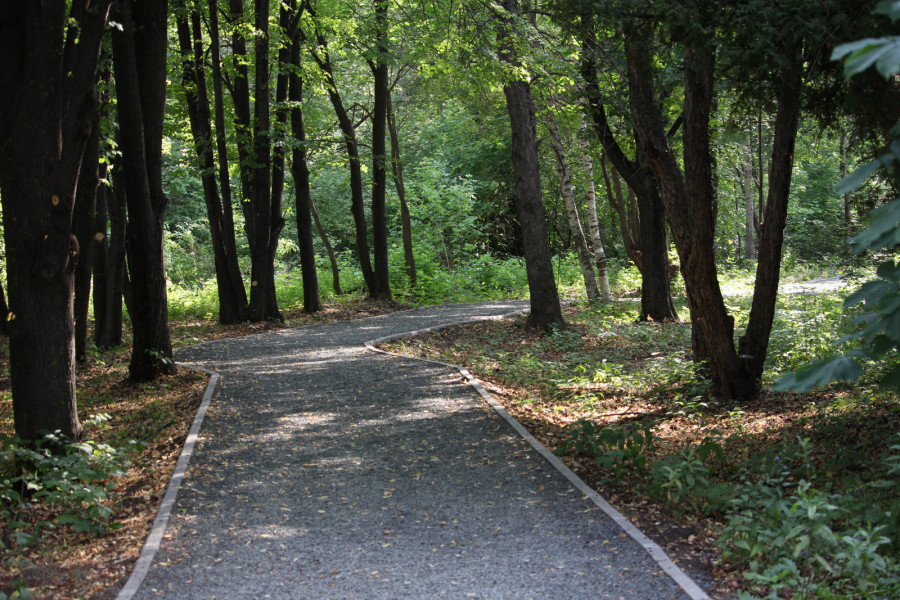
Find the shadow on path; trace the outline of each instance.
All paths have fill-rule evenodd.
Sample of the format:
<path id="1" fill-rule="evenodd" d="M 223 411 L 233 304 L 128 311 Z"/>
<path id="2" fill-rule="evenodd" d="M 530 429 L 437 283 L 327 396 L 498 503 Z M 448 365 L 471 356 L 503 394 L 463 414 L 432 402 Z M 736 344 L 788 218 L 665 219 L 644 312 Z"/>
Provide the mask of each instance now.
<path id="1" fill-rule="evenodd" d="M 629 598 L 658 599 L 687 597 L 648 554 L 534 450 L 449 367 L 366 352 L 364 340 L 480 316 L 499 315 L 524 307 L 520 302 L 421 309 L 350 322 L 302 328 L 204 344 L 181 351 L 180 361 L 216 371 L 221 375 L 163 540 L 135 598 Z"/>

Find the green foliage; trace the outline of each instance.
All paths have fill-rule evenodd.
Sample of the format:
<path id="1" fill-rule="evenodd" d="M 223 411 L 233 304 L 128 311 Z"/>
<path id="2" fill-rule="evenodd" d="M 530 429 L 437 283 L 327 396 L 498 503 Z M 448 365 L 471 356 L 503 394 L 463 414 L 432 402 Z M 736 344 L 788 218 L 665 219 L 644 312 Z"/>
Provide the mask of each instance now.
<path id="1" fill-rule="evenodd" d="M 895 598 L 900 591 L 900 565 L 894 552 L 900 533 L 894 512 L 899 504 L 890 491 L 897 486 L 896 453 L 899 448 L 895 443 L 882 459 L 879 469 L 883 478 L 836 493 L 820 487 L 813 481 L 822 479 L 807 455 L 809 439 L 800 439 L 798 447 L 802 464 L 788 468 L 788 460 L 776 462 L 781 468 L 756 472 L 767 473 L 762 479 L 755 477 L 752 470 L 747 470 L 743 482 L 736 493 L 719 542 L 727 559 L 742 561 L 748 568 L 745 577 L 774 598 L 790 593 L 795 598 Z M 795 479 L 797 472 L 802 472 L 801 479 Z"/>
<path id="2" fill-rule="evenodd" d="M 570 451 L 594 458 L 596 463 L 606 469 L 613 468 L 618 479 L 622 478 L 628 469 L 629 474 L 641 473 L 647 469 L 647 456 L 652 453 L 654 446 L 654 437 L 649 424 L 631 425 L 626 427 L 602 426 L 588 419 L 579 419 L 568 430 L 567 437 L 554 452 L 560 455 Z"/>
<path id="3" fill-rule="evenodd" d="M 836 358 L 817 362 L 783 378 L 777 383 L 776 388 L 782 390 L 793 389 L 803 391 L 832 380 L 855 380 L 864 372 L 860 363 L 867 361 L 883 361 L 887 367 L 879 383 L 886 388 L 900 390 L 900 271 L 900 265 L 891 260 L 881 263 L 876 272 L 876 279 L 865 284 L 845 300 L 845 307 L 850 308 L 860 305 L 864 312 L 856 321 L 859 330 L 846 338 L 860 345 Z M 900 36 L 877 39 L 868 39 L 836 47 L 832 59 L 844 59 L 846 77 L 853 76 L 875 65 L 885 78 L 900 72 Z M 850 241 L 856 254 L 868 251 L 875 252 L 900 245 L 900 198 L 872 211 L 869 218 L 869 227 Z M 900 164 L 900 123 L 892 130 L 895 138 L 885 153 L 847 177 L 839 187 L 841 192 L 849 192 L 857 188 L 880 168 L 892 171 Z M 900 17 L 900 2 L 885 1 L 878 4 L 877 11 L 889 15 L 895 23 Z"/>
<path id="4" fill-rule="evenodd" d="M 74 442 L 57 433 L 46 433 L 32 448 L 9 436 L 0 436 L 0 465 L 0 517 L 5 529 L 2 540 L 11 540 L 19 548 L 40 541 L 43 530 L 69 524 L 78 532 L 102 533 L 121 526 L 109 521 L 114 511 L 109 501 L 113 486 L 112 479 L 122 476 L 129 464 L 127 453 L 138 445 L 133 441 L 120 448 L 92 441 Z M 28 516 L 35 504 L 53 508 L 52 515 L 49 520 L 33 521 Z M 85 424 L 99 424 L 108 419 L 107 415 L 98 415 Z M 0 541 L 0 550 L 7 542 Z"/>
<path id="5" fill-rule="evenodd" d="M 708 513 L 721 513 L 727 506 L 728 499 L 732 497 L 734 486 L 727 481 L 717 481 L 712 477 L 715 473 L 715 463 L 724 461 L 724 450 L 717 437 L 711 435 L 703 438 L 699 445 L 689 444 L 678 453 L 652 462 L 650 481 L 644 486 L 645 490 L 652 499 L 663 502 L 678 514 L 691 510 Z"/>
<path id="6" fill-rule="evenodd" d="M 416 237 L 416 245 L 427 253 L 439 256 L 446 269 L 453 270 L 458 262 L 477 254 L 479 242 L 483 242 L 479 225 L 474 212 L 475 201 L 474 184 L 471 178 L 452 174 L 445 159 L 427 158 L 410 170 L 406 180 L 409 207 Z"/>

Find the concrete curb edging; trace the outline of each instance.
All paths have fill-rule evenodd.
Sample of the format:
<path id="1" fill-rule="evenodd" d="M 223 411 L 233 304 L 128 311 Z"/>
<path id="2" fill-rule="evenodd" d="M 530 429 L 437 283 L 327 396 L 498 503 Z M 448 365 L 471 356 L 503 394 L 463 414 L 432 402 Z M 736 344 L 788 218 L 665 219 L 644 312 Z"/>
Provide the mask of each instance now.
<path id="1" fill-rule="evenodd" d="M 435 360 L 408 356 L 382 350 L 375 346 L 400 338 L 407 338 L 448 328 L 453 326 L 472 323 L 473 319 L 455 322 L 366 341 L 365 346 L 370 351 L 386 355 L 436 364 L 457 370 L 493 409 L 513 427 L 520 436 L 524 439 L 545 459 L 633 539 L 646 550 L 664 572 L 693 600 L 711 600 L 707 593 L 672 561 L 662 548 L 642 532 L 623 515 L 612 506 L 527 431 L 523 425 L 510 415 L 467 369 L 453 364 Z M 529 309 L 522 309 L 498 316 L 481 317 L 476 320 L 497 320 L 525 313 Z"/>
<path id="2" fill-rule="evenodd" d="M 212 397 L 219 379 L 219 373 L 198 367 L 189 367 L 177 362 L 180 367 L 210 375 L 209 381 L 177 462 L 168 484 L 166 491 L 139 557 L 125 585 L 116 596 L 116 600 L 131 600 L 140 587 L 149 571 L 154 558 L 158 550 L 177 498 L 178 493 L 197 441 L 202 423 L 210 405 Z"/>

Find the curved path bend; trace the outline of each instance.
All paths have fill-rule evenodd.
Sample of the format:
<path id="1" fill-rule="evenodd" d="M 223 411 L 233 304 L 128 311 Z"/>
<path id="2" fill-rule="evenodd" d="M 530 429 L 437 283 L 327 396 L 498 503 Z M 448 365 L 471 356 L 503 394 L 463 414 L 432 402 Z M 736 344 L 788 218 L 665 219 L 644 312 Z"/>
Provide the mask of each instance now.
<path id="1" fill-rule="evenodd" d="M 564 598 L 658 599 L 707 597 L 663 553 L 575 478 L 571 480 L 491 406 L 449 366 L 369 352 L 363 342 L 452 323 L 495 317 L 524 309 L 526 303 L 510 302 L 424 308 L 354 321 L 299 328 L 201 344 L 179 352 L 180 362 L 219 373 L 201 410 L 144 553 L 119 598 L 213 599 Z"/>

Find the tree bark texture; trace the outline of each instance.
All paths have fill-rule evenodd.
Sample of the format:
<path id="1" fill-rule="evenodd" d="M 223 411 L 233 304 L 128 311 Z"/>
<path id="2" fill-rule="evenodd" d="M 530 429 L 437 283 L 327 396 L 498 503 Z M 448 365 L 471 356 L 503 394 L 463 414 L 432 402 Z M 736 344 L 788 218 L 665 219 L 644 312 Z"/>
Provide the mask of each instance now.
<path id="1" fill-rule="evenodd" d="M 272 155 L 270 134 L 271 130 L 271 113 L 269 87 L 270 76 L 269 55 L 269 12 L 270 4 L 268 0 L 256 0 L 254 14 L 255 21 L 254 54 L 255 71 L 254 90 L 251 162 L 247 169 L 250 176 L 248 184 L 250 209 L 252 216 L 250 224 L 251 256 L 250 317 L 252 321 L 263 321 L 269 319 L 282 320 L 276 306 L 275 313 L 270 312 L 271 304 L 270 292 L 274 291 L 274 267 L 269 260 L 273 222 Z"/>
<path id="2" fill-rule="evenodd" d="M 640 245 L 642 288 L 642 296 L 640 320 L 665 321 L 674 321 L 678 319 L 671 296 L 665 209 L 654 173 L 647 165 L 647 161 L 641 149 L 642 143 L 639 138 L 635 162 L 628 159 L 617 142 L 608 122 L 597 77 L 597 67 L 592 57 L 597 44 L 591 29 L 593 25 L 589 19 L 585 19 L 582 44 L 583 54 L 581 71 L 585 84 L 585 95 L 594 130 L 608 158 L 636 195 L 640 220 Z"/>
<path id="3" fill-rule="evenodd" d="M 126 252 L 125 247 L 126 225 L 126 205 L 124 176 L 120 157 L 111 171 L 113 185 L 98 188 L 95 218 L 94 278 L 93 287 L 94 322 L 95 343 L 98 347 L 107 348 L 122 345 L 122 313 Z M 106 179 L 105 171 L 101 178 Z M 105 170 L 105 164 L 100 167 Z"/>
<path id="4" fill-rule="evenodd" d="M 215 174 L 216 170 L 209 103 L 204 72 L 201 24 L 199 13 L 195 10 L 190 15 L 190 24 L 187 14 L 182 13 L 177 20 L 177 27 L 182 60 L 183 85 L 195 149 L 200 163 L 202 184 L 213 250 L 219 305 L 219 322 L 223 324 L 240 322 L 246 320 L 248 313 L 247 299 L 239 267 L 235 242 L 226 238 L 234 235 L 234 230 L 228 228 Z"/>
<path id="5" fill-rule="evenodd" d="M 371 65 L 374 78 L 374 103 L 372 117 L 372 159 L 373 163 L 372 186 L 372 214 L 373 234 L 375 297 L 382 300 L 392 300 L 390 284 L 388 253 L 388 237 L 386 209 L 387 161 L 387 108 L 390 94 L 388 70 L 388 0 L 374 0 L 377 55 Z"/>
<path id="6" fill-rule="evenodd" d="M 232 37 L 232 53 L 235 59 L 235 73 L 231 88 L 235 113 L 234 124 L 241 168 L 242 209 L 245 220 L 245 227 L 251 258 L 251 278 L 248 317 L 251 321 L 282 320 L 275 293 L 274 272 L 274 258 L 280 232 L 284 224 L 281 208 L 281 193 L 283 189 L 283 155 L 280 150 L 272 152 L 269 43 L 269 3 L 262 0 L 255 0 L 253 13 L 254 33 L 254 100 L 251 104 L 247 46 L 243 27 L 235 27 Z M 230 15 L 234 25 L 244 22 L 243 2 L 239 0 L 230 0 Z M 287 97 L 287 78 L 284 74 L 277 77 L 276 90 L 282 100 Z M 286 112 L 279 112 L 275 118 L 286 120 Z"/>
<path id="7" fill-rule="evenodd" d="M 664 128 L 652 85 L 652 69 L 649 51 L 650 39 L 646 31 L 635 28 L 626 32 L 625 43 L 631 99 L 642 146 L 659 184 L 660 195 L 665 203 L 679 255 L 689 303 L 693 328 L 698 331 L 694 337 L 695 359 L 708 356 L 716 393 L 727 398 L 746 400 L 756 398 L 760 382 L 751 375 L 749 359 L 738 356 L 735 348 L 733 319 L 727 314 L 717 279 L 714 251 L 714 200 L 709 142 L 709 122 L 713 90 L 714 50 L 710 47 L 691 48 L 685 60 L 684 157 L 685 170 L 682 174 Z"/>
<path id="8" fill-rule="evenodd" d="M 57 431 L 76 439 L 81 431 L 75 400 L 74 297 L 74 273 L 79 249 L 72 231 L 74 202 L 84 149 L 90 132 L 96 101 L 96 73 L 109 2 L 49 0 L 44 2 L 7 2 L 0 18 L 0 114 L 0 194 L 2 198 L 10 323 L 10 373 L 16 434 L 25 441 L 38 440 L 42 430 Z"/>
<path id="9" fill-rule="evenodd" d="M 411 287 L 415 287 L 417 282 L 417 276 L 413 246 L 411 217 L 406 196 L 403 174 L 403 164 L 401 158 L 396 120 L 390 95 L 388 96 L 387 119 L 391 145 L 391 170 L 400 204 L 401 228 L 406 272 L 410 282 Z"/>
<path id="10" fill-rule="evenodd" d="M 582 165 L 585 173 L 586 185 L 585 192 L 588 215 L 589 230 L 594 259 L 597 269 L 597 278 L 600 296 L 600 300 L 604 303 L 613 302 L 613 297 L 610 289 L 607 258 L 602 242 L 597 209 L 596 190 L 594 180 L 593 162 L 589 149 L 589 145 L 586 138 L 584 138 L 582 148 Z"/>
<path id="11" fill-rule="evenodd" d="M 557 119 L 552 109 L 548 107 L 547 114 L 547 125 L 550 136 L 550 144 L 556 158 L 555 165 L 559 181 L 560 191 L 564 203 L 572 239 L 575 245 L 584 282 L 588 301 L 595 301 L 599 299 L 600 295 L 592 262 L 592 258 L 578 213 L 574 195 L 574 190 Z"/>
<path id="12" fill-rule="evenodd" d="M 749 139 L 744 148 L 742 171 L 744 190 L 745 226 L 745 238 L 744 259 L 751 262 L 756 256 L 755 234 L 756 226 L 755 203 L 753 191 L 753 167 L 752 152 Z"/>
<path id="13" fill-rule="evenodd" d="M 295 142 L 292 151 L 292 172 L 295 190 L 296 216 L 304 298 L 304 310 L 308 313 L 318 312 L 321 308 L 313 235 L 311 211 L 312 203 L 310 187 L 310 174 L 307 163 L 307 143 L 302 103 L 304 82 L 300 75 L 301 53 L 299 30 L 295 30 L 290 43 L 290 63 L 292 67 L 289 79 L 289 98 L 292 107 L 290 111 L 291 129 Z M 290 0 L 289 7 L 296 11 L 296 0 Z"/>
<path id="14" fill-rule="evenodd" d="M 75 272 L 74 294 L 75 346 L 75 361 L 83 364 L 86 360 L 88 320 L 89 316 L 94 226 L 97 190 L 99 183 L 99 112 L 95 110 L 91 128 L 91 132 L 85 147 L 76 193 L 76 198 L 73 217 L 73 232 L 78 243 L 79 254 Z"/>
<path id="15" fill-rule="evenodd" d="M 782 68 L 779 88 L 777 95 L 778 108 L 776 114 L 765 211 L 760 228 L 757 268 L 753 299 L 745 334 L 740 338 L 739 347 L 740 354 L 751 356 L 751 373 L 757 380 L 762 376 L 775 310 L 775 305 L 780 277 L 780 270 L 793 164 L 794 150 L 800 116 L 803 85 L 803 74 L 799 65 L 800 47 L 795 47 L 792 54 L 792 61 Z"/>
<path id="16" fill-rule="evenodd" d="M 161 149 L 165 103 L 167 36 L 167 3 L 163 1 L 150 3 L 124 0 L 116 5 L 115 19 L 123 28 L 113 30 L 113 52 L 120 139 L 125 175 L 128 216 L 126 245 L 129 271 L 134 275 L 131 279 L 132 294 L 130 312 L 133 331 L 133 345 L 129 373 L 133 381 L 148 381 L 175 371 L 168 325 L 163 228 L 167 200 L 162 190 Z"/>
<path id="17" fill-rule="evenodd" d="M 338 90 L 325 35 L 318 32 L 315 37 L 318 47 L 310 47 L 310 53 L 325 77 L 325 86 L 338 120 L 338 124 L 344 139 L 350 173 L 351 203 L 351 212 L 354 220 L 357 252 L 363 277 L 370 297 L 376 297 L 377 293 L 375 276 L 369 254 L 368 229 L 365 212 L 361 164 L 355 128 L 343 103 L 342 98 Z"/>
<path id="18" fill-rule="evenodd" d="M 601 168 L 608 199 L 617 216 L 626 254 L 641 273 L 643 269 L 640 248 L 640 222 L 635 193 L 629 186 L 627 201 L 623 196 L 621 181 L 615 168 L 608 168 L 605 150 L 601 155 Z"/>
<path id="19" fill-rule="evenodd" d="M 530 294 L 531 311 L 528 320 L 529 326 L 544 330 L 564 326 L 551 260 L 542 195 L 538 160 L 535 111 L 529 84 L 520 80 L 512 80 L 503 85 L 511 127 L 511 145 L 519 221 L 521 225 L 527 276 Z M 517 59 L 507 43 L 501 52 L 501 60 L 511 66 L 517 66 Z M 503 7 L 513 18 L 518 16 L 517 0 L 504 0 Z M 502 23 L 501 40 L 509 34 L 510 20 Z"/>
<path id="20" fill-rule="evenodd" d="M 340 273 L 334 250 L 321 223 L 315 204 L 310 197 L 310 210 L 314 224 L 322 242 L 325 247 L 330 262 L 332 275 L 332 286 L 336 295 L 342 295 L 343 293 L 340 283 Z"/>
<path id="21" fill-rule="evenodd" d="M 232 199 L 232 189 L 229 168 L 228 150 L 224 112 L 224 101 L 223 78 L 221 64 L 220 37 L 218 23 L 218 0 L 209 0 L 209 28 L 214 100 L 214 119 L 216 134 L 216 145 L 218 157 L 218 172 L 224 223 L 223 236 L 227 254 L 236 256 L 236 233 L 234 221 Z M 241 277 L 241 287 L 243 291 L 239 293 L 239 306 L 248 310 L 246 291 L 243 287 L 243 281 Z"/>

